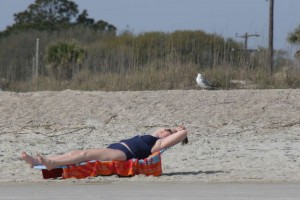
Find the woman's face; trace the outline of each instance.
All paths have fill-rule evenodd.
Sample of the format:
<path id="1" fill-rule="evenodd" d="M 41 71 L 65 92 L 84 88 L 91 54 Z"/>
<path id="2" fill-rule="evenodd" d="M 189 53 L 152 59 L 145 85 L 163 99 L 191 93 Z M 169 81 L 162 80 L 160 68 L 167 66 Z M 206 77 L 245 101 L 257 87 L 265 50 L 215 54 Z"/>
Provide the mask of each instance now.
<path id="1" fill-rule="evenodd" d="M 172 134 L 172 131 L 169 129 L 162 129 L 159 133 L 159 138 L 164 138 Z"/>

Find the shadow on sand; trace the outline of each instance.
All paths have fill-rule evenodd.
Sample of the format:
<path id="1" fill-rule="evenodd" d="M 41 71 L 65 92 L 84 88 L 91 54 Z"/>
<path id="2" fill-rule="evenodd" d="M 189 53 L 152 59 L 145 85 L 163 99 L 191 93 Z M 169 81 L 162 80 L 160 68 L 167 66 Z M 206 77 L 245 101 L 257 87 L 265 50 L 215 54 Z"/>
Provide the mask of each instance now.
<path id="1" fill-rule="evenodd" d="M 179 172 L 163 173 L 162 176 L 167 176 L 182 175 L 193 175 L 206 174 L 210 174 L 225 173 L 229 173 L 229 172 L 218 170 L 220 171 L 204 171 L 198 170 L 200 171 L 195 171 Z"/>

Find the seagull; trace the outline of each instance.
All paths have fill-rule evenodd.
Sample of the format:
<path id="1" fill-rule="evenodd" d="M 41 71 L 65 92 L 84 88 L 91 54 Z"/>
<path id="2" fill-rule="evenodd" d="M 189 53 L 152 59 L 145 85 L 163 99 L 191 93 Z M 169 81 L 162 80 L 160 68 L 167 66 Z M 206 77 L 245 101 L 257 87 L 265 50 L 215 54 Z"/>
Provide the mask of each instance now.
<path id="1" fill-rule="evenodd" d="M 204 88 L 202 89 L 212 89 L 213 87 L 210 82 L 203 77 L 199 72 L 198 75 L 196 79 L 197 84 L 202 88 L 200 89 Z"/>

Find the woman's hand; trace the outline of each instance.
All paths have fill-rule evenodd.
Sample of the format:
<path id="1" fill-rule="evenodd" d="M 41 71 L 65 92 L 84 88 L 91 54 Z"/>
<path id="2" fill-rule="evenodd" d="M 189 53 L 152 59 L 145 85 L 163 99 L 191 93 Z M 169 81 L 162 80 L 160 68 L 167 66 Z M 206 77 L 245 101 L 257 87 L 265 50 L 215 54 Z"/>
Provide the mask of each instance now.
<path id="1" fill-rule="evenodd" d="M 177 133 L 179 131 L 184 131 L 186 135 L 186 136 L 182 141 L 182 143 L 181 141 L 182 145 L 184 145 L 188 143 L 188 139 L 186 129 L 184 125 L 181 125 L 179 126 L 174 129 Z"/>
<path id="2" fill-rule="evenodd" d="M 183 125 L 181 125 L 175 128 L 175 130 L 176 132 L 182 130 L 186 130 L 185 126 Z"/>

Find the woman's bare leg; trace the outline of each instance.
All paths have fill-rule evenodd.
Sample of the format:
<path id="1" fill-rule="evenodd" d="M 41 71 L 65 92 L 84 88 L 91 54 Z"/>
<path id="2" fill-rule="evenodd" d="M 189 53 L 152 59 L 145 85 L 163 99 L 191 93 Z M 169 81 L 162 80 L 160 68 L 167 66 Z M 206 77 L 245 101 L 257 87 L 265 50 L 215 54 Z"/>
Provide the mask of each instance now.
<path id="1" fill-rule="evenodd" d="M 28 164 L 29 164 L 30 167 L 34 167 L 33 166 L 41 164 L 41 162 L 37 159 L 36 155 L 35 157 L 29 155 L 25 152 L 22 152 L 22 159 Z M 60 155 L 51 156 L 47 157 L 48 159 L 55 160 L 65 159 L 77 153 L 79 151 L 77 150 L 70 152 Z"/>
<path id="2" fill-rule="evenodd" d="M 103 149 L 95 149 L 83 150 L 75 151 L 59 156 L 52 157 L 48 158 L 38 155 L 37 159 L 39 163 L 41 163 L 46 166 L 47 169 L 50 170 L 56 167 L 61 165 L 65 165 L 74 164 L 90 160 L 99 160 L 103 161 L 114 160 L 126 160 L 126 156 L 125 153 L 119 150 L 110 149 L 106 148 L 101 148 Z"/>
<path id="3" fill-rule="evenodd" d="M 65 159 L 77 154 L 81 151 L 83 150 L 73 150 L 75 151 L 68 152 L 61 155 L 47 156 L 47 159 L 56 160 L 60 160 Z"/>
<path id="4" fill-rule="evenodd" d="M 31 168 L 36 165 L 41 164 L 38 159 L 33 157 L 29 155 L 25 152 L 22 152 L 22 158 Z"/>
<path id="5" fill-rule="evenodd" d="M 36 165 L 43 164 L 37 159 L 36 155 L 35 157 L 29 155 L 25 152 L 22 152 L 22 159 L 28 164 L 29 164 L 30 167 L 32 167 Z M 70 152 L 60 155 L 51 156 L 47 157 L 48 159 L 55 160 L 59 160 L 68 158 L 73 155 L 79 152 L 81 150 L 77 150 Z"/>

